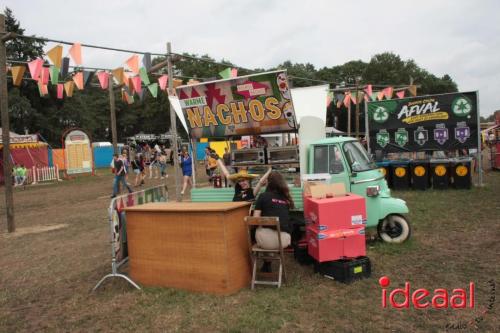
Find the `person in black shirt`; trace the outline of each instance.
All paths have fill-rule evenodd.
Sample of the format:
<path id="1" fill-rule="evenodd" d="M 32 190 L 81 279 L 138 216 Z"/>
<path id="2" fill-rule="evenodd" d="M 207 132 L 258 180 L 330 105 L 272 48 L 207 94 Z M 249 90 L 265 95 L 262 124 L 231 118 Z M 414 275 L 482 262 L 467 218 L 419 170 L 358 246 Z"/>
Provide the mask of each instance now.
<path id="1" fill-rule="evenodd" d="M 113 193 L 111 197 L 112 198 L 116 197 L 119 191 L 119 184 L 121 183 L 128 189 L 129 193 L 133 192 L 126 182 L 125 177 L 126 173 L 125 168 L 125 164 L 123 160 L 119 159 L 119 158 L 118 154 L 114 154 L 113 159 L 114 157 L 114 162 L 115 176 L 113 184 Z"/>

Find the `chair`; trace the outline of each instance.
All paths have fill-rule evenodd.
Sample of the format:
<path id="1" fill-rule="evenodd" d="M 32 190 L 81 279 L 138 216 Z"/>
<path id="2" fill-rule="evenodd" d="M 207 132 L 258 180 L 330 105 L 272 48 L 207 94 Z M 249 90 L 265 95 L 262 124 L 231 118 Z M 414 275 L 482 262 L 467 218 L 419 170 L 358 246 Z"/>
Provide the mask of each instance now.
<path id="1" fill-rule="evenodd" d="M 272 228 L 276 230 L 279 236 L 281 234 L 279 219 L 278 217 L 254 217 L 248 216 L 244 218 L 247 227 L 248 235 L 248 243 L 250 255 L 252 262 L 252 272 L 251 289 L 254 290 L 256 284 L 269 285 L 281 287 L 282 281 L 286 279 L 284 260 L 284 253 L 281 242 L 281 237 L 278 237 L 279 249 L 273 250 L 267 250 L 260 247 L 252 242 L 252 230 L 260 226 Z M 275 273 L 269 273 L 257 272 L 258 260 L 263 261 L 279 261 L 279 270 Z M 263 277 L 273 278 L 273 280 L 259 280 Z"/>

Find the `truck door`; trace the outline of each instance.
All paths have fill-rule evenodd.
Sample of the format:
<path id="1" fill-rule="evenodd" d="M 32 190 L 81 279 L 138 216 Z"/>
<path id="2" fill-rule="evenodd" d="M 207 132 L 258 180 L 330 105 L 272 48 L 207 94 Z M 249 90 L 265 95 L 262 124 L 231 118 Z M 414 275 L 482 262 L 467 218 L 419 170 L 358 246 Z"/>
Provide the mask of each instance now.
<path id="1" fill-rule="evenodd" d="M 349 179 L 346 171 L 347 169 L 344 163 L 341 152 L 338 146 L 334 144 L 329 145 L 315 145 L 313 148 L 313 161 L 314 161 L 312 173 L 326 173 L 330 174 L 331 178 L 331 183 L 344 183 L 346 189 L 348 192 L 350 188 Z"/>

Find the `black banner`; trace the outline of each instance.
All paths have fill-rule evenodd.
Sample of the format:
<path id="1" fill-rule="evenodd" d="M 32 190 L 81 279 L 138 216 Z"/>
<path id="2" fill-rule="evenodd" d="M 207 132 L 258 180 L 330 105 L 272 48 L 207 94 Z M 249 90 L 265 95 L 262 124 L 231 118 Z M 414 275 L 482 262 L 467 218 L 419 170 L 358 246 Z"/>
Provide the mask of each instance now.
<path id="1" fill-rule="evenodd" d="M 463 92 L 438 95 L 432 95 L 399 99 L 368 102 L 368 110 L 370 145 L 372 152 L 379 150 L 386 152 L 392 152 L 434 150 L 452 150 L 466 148 L 478 148 L 477 131 L 477 92 Z"/>

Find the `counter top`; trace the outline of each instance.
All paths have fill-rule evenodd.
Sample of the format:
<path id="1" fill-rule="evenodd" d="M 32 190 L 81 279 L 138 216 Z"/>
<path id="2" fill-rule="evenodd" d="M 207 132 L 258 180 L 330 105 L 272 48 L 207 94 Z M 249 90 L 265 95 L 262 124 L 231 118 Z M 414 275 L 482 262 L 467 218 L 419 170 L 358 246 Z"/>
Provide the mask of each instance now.
<path id="1" fill-rule="evenodd" d="M 224 211 L 228 211 L 245 206 L 250 206 L 250 202 L 179 202 L 159 202 L 157 203 L 149 203 L 141 205 L 129 207 L 125 208 L 125 211 L 129 212 L 181 212 L 185 211 L 194 212 L 205 212 Z"/>

